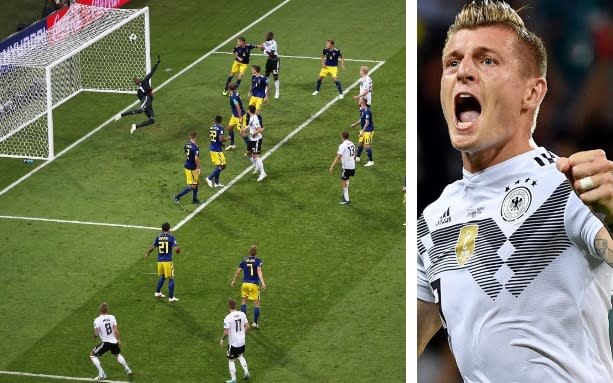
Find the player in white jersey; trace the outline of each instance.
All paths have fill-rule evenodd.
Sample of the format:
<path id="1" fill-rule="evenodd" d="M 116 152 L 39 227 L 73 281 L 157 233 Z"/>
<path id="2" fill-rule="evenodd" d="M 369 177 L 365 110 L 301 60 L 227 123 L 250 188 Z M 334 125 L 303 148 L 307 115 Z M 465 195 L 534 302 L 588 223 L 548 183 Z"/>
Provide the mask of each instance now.
<path id="1" fill-rule="evenodd" d="M 131 375 L 132 371 L 129 367 L 124 357 L 121 355 L 119 346 L 120 342 L 120 337 L 116 318 L 112 315 L 108 314 L 108 307 L 107 303 L 102 303 L 99 308 L 100 315 L 94 321 L 94 340 L 99 337 L 101 342 L 90 353 L 90 358 L 92 362 L 98 370 L 98 375 L 94 380 L 101 380 L 106 379 L 106 375 L 98 358 L 108 351 L 111 351 L 112 354 L 123 367 L 127 374 Z"/>
<path id="2" fill-rule="evenodd" d="M 247 144 L 247 155 L 255 168 L 254 173 L 260 172 L 256 182 L 262 181 L 267 175 L 265 171 L 262 159 L 258 157 L 261 153 L 261 147 L 263 138 L 262 133 L 264 129 L 260 125 L 259 119 L 256 113 L 255 105 L 249 105 L 248 110 L 248 125 L 243 129 L 241 134 L 246 135 L 248 139 Z"/>
<path id="3" fill-rule="evenodd" d="M 228 349 L 227 354 L 231 379 L 226 381 L 226 383 L 236 383 L 236 368 L 234 360 L 238 359 L 244 371 L 244 380 L 248 380 L 250 376 L 246 360 L 243 355 L 245 351 L 246 343 L 246 333 L 249 329 L 249 324 L 245 313 L 241 311 L 236 311 L 236 301 L 233 297 L 228 300 L 229 309 L 229 313 L 224 319 L 224 332 L 219 343 L 223 347 L 225 337 L 228 336 Z"/>
<path id="4" fill-rule="evenodd" d="M 261 48 L 267 56 L 267 60 L 265 68 L 265 77 L 270 78 L 270 74 L 272 74 L 274 79 L 275 93 L 275 98 L 279 98 L 279 87 L 280 85 L 279 80 L 280 60 L 278 50 L 277 43 L 274 39 L 274 35 L 273 32 L 269 32 L 266 34 L 265 41 L 261 45 L 257 45 L 257 47 Z"/>
<path id="5" fill-rule="evenodd" d="M 560 158 L 535 144 L 532 138 L 539 107 L 547 91 L 545 49 L 540 39 L 526 28 L 518 14 L 504 1 L 474 1 L 464 7 L 449 30 L 443 53 L 440 98 L 452 145 L 462 154 L 463 178 L 447 187 L 437 201 L 426 208 L 417 223 L 417 347 L 418 356 L 442 325 L 448 329 L 450 345 L 465 383 L 530 382 L 613 382 L 613 364 L 608 336 L 613 247 L 610 231 L 613 226 L 613 165 L 601 150 L 578 152 L 567 158 Z"/>
<path id="6" fill-rule="evenodd" d="M 339 159 L 341 160 L 341 171 L 340 175 L 341 181 L 341 186 L 343 194 L 342 199 L 338 204 L 345 205 L 350 204 L 349 191 L 349 178 L 355 175 L 355 161 L 356 149 L 354 144 L 349 139 L 349 132 L 343 131 L 341 135 L 341 143 L 338 148 L 335 158 L 329 168 L 330 175 L 332 174 L 335 166 Z"/>
<path id="7" fill-rule="evenodd" d="M 366 100 L 367 106 L 371 107 L 372 99 L 371 101 L 372 95 L 372 90 L 373 84 L 372 80 L 368 74 L 370 69 L 366 66 L 360 66 L 360 77 L 361 75 L 360 84 L 360 90 L 359 94 L 352 97 L 358 101 L 358 106 L 360 103 L 360 99 L 363 98 Z"/>

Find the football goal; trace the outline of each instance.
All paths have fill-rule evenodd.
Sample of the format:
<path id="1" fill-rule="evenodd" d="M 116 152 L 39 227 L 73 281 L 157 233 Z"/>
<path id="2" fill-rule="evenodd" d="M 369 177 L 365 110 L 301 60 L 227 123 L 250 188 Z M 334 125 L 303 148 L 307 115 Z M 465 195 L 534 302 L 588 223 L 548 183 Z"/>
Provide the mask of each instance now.
<path id="1" fill-rule="evenodd" d="M 84 91 L 98 92 L 129 93 L 134 91 L 133 77 L 146 75 L 150 68 L 149 16 L 147 7 L 140 9 L 116 9 L 83 5 L 73 1 L 65 15 L 52 26 L 41 41 L 33 46 L 15 48 L 0 55 L 0 156 L 7 157 L 46 159 L 54 159 L 54 109 Z"/>

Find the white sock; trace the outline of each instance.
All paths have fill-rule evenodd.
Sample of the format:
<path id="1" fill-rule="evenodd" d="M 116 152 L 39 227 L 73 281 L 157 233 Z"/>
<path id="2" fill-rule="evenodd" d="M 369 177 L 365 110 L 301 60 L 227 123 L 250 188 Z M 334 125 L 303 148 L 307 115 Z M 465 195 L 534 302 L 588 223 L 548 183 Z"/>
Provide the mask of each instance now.
<path id="1" fill-rule="evenodd" d="M 117 361 L 123 366 L 126 371 L 130 370 L 129 369 L 129 367 L 124 357 L 120 354 L 117 357 Z"/>
<path id="2" fill-rule="evenodd" d="M 104 370 L 102 369 L 101 364 L 99 360 L 96 356 L 92 356 L 90 355 L 91 360 L 98 370 L 99 374 L 99 376 L 105 376 Z"/>
<path id="3" fill-rule="evenodd" d="M 230 374 L 232 380 L 236 380 L 236 369 L 235 364 L 233 359 L 228 361 Z"/>
<path id="4" fill-rule="evenodd" d="M 257 166 L 256 161 L 253 157 L 249 157 L 249 159 L 253 165 L 255 165 L 257 169 Z"/>
<path id="5" fill-rule="evenodd" d="M 279 92 L 279 80 L 275 80 L 274 82 L 276 94 L 277 93 Z"/>
<path id="6" fill-rule="evenodd" d="M 244 371 L 245 375 L 248 375 L 249 373 L 247 364 L 246 360 L 243 355 L 241 355 L 237 357 Z"/>
<path id="7" fill-rule="evenodd" d="M 343 194 L 345 201 L 349 201 L 349 190 L 348 192 L 349 188 L 348 187 L 344 187 L 346 188 L 343 188 Z"/>
<path id="8" fill-rule="evenodd" d="M 265 173 L 263 162 L 261 158 L 257 158 L 256 163 L 256 167 L 258 167 L 262 173 Z"/>

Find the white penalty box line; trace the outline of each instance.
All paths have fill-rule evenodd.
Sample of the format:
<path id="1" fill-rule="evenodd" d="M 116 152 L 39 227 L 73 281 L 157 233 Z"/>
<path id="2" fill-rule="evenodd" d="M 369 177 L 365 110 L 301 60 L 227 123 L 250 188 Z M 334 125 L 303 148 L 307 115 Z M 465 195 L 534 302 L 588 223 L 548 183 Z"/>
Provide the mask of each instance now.
<path id="1" fill-rule="evenodd" d="M 26 376 L 29 377 L 41 378 L 61 380 L 70 381 L 94 381 L 112 383 L 131 383 L 127 381 L 108 380 L 106 379 L 102 380 L 98 380 L 91 378 L 75 377 L 58 375 L 44 374 L 33 373 L 14 371 L 0 371 L 0 375 Z"/>
<path id="2" fill-rule="evenodd" d="M 320 60 L 322 57 L 305 56 L 289 55 L 279 55 L 278 57 L 282 58 L 295 59 Z M 344 58 L 344 61 L 351 62 L 379 63 L 384 63 L 384 60 L 362 59 Z M 233 55 L 233 52 L 221 51 L 216 51 L 215 54 Z M 267 57 L 267 54 L 252 54 L 252 56 L 262 56 Z"/>
<path id="3" fill-rule="evenodd" d="M 87 221 L 58 219 L 37 217 L 16 216 L 4 215 L 0 215 L 0 219 L 14 220 L 31 221 L 36 221 L 56 223 L 74 224 L 83 225 L 101 226 L 112 227 L 126 228 L 139 229 L 154 230 L 158 231 L 161 229 L 159 227 L 155 227 L 139 225 L 123 224 L 108 223 Z"/>

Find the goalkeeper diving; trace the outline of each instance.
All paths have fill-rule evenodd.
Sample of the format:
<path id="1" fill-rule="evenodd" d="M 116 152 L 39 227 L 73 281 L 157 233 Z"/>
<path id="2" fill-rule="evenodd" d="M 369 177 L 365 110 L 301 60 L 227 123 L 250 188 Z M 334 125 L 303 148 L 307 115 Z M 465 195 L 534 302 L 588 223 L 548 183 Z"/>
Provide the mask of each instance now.
<path id="1" fill-rule="evenodd" d="M 137 96 L 140 101 L 140 106 L 139 108 L 124 112 L 117 116 L 116 120 L 129 115 L 144 113 L 149 118 L 141 123 L 131 125 L 130 133 L 133 134 L 138 129 L 155 123 L 154 112 L 152 104 L 153 102 L 153 90 L 150 84 L 150 79 L 156 71 L 160 63 L 160 55 L 157 56 L 157 61 L 150 73 L 149 73 L 143 78 L 134 77 L 134 84 L 138 87 Z"/>

